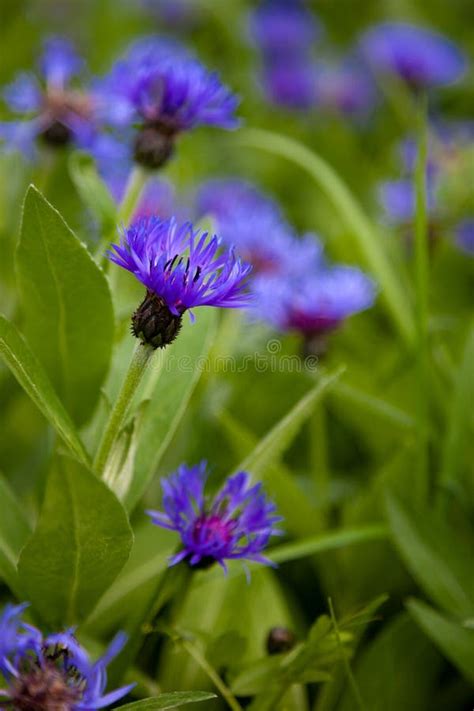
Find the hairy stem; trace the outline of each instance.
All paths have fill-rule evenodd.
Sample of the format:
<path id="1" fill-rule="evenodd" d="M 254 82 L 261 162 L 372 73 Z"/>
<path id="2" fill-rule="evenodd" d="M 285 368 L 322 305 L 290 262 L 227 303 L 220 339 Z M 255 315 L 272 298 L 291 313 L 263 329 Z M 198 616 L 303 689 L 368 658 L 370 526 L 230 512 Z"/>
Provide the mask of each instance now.
<path id="1" fill-rule="evenodd" d="M 154 350 L 151 346 L 138 343 L 135 349 L 128 371 L 110 415 L 99 445 L 94 461 L 93 467 L 95 472 L 102 477 L 112 448 L 118 436 L 128 412 L 130 405 L 145 372 Z"/>

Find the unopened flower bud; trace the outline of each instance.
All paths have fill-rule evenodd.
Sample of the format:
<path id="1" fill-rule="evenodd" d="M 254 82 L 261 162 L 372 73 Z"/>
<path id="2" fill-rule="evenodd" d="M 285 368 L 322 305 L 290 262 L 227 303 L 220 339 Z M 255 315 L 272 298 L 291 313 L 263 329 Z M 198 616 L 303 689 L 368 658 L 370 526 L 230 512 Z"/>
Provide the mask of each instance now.
<path id="1" fill-rule="evenodd" d="M 273 627 L 268 634 L 266 642 L 266 646 L 268 654 L 272 655 L 290 651 L 296 645 L 296 636 L 292 631 L 284 627 Z"/>

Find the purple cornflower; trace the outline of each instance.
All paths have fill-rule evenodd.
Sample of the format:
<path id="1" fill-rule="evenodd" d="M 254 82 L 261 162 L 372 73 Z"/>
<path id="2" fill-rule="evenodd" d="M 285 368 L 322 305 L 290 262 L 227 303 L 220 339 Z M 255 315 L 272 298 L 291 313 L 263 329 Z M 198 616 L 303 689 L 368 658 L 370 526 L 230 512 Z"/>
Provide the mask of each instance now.
<path id="1" fill-rule="evenodd" d="M 207 232 L 201 234 L 189 221 L 179 225 L 174 217 L 164 220 L 157 217 L 140 218 L 124 231 L 119 245 L 112 245 L 113 251 L 108 252 L 109 259 L 132 273 L 147 289 L 147 296 L 133 316 L 133 331 L 135 336 L 155 347 L 163 347 L 172 342 L 180 329 L 182 316 L 185 311 L 200 306 L 211 306 L 233 308 L 248 306 L 251 297 L 245 292 L 247 278 L 252 266 L 243 263 L 236 257 L 232 248 L 219 252 L 221 241 L 214 235 L 211 239 Z"/>
<path id="2" fill-rule="evenodd" d="M 204 124 L 230 129 L 237 127 L 238 121 L 235 116 L 238 100 L 222 83 L 217 73 L 208 71 L 203 65 L 180 46 L 167 40 L 151 37 L 132 45 L 124 59 L 116 63 L 109 74 L 97 87 L 101 100 L 101 112 L 105 120 L 115 127 L 128 128 L 138 127 L 134 141 L 134 156 L 136 161 L 152 169 L 160 167 L 168 160 L 172 153 L 176 136 L 183 132 Z"/>
<path id="3" fill-rule="evenodd" d="M 351 61 L 338 64 L 318 64 L 315 70 L 315 83 L 316 101 L 319 107 L 344 115 L 353 116 L 365 116 L 373 109 L 375 101 L 375 90 L 373 81 L 365 69 Z"/>
<path id="4" fill-rule="evenodd" d="M 264 92 L 268 100 L 277 105 L 294 110 L 305 110 L 314 106 L 316 102 L 316 73 L 313 61 L 310 57 L 292 57 L 288 58 L 283 55 L 277 59 L 264 63 L 261 78 Z"/>
<path id="5" fill-rule="evenodd" d="M 396 74 L 414 89 L 420 89 L 450 84 L 458 80 L 466 69 L 466 60 L 460 49 L 452 42 L 442 35 L 424 28 L 402 23 L 384 23 L 371 28 L 363 37 L 361 43 L 362 52 L 375 71 Z"/>
<path id="6" fill-rule="evenodd" d="M 379 186 L 379 199 L 381 204 L 390 223 L 394 225 L 404 225 L 412 223 L 415 215 L 416 205 L 415 188 L 412 180 L 408 179 L 383 181 Z M 436 182 L 433 178 L 427 177 L 427 208 L 429 217 L 434 217 L 436 210 Z"/>
<path id="7" fill-rule="evenodd" d="M 314 235 L 306 235 L 300 239 L 272 206 L 260 206 L 259 210 L 251 211 L 244 208 L 237 210 L 227 218 L 219 221 L 219 228 L 224 240 L 232 239 L 239 253 L 252 264 L 254 273 L 258 275 L 285 274 L 300 274 L 319 263 L 322 255 L 322 246 Z"/>
<path id="8" fill-rule="evenodd" d="M 164 25 L 167 29 L 175 31 L 185 31 L 191 29 L 197 22 L 200 14 L 202 10 L 196 0 L 142 0 L 142 4 L 145 8 L 159 23 Z"/>
<path id="9" fill-rule="evenodd" d="M 272 205 L 274 210 L 278 209 L 273 201 L 265 195 L 251 183 L 240 179 L 231 177 L 229 178 L 218 178 L 210 179 L 201 185 L 197 193 L 196 200 L 197 211 L 200 216 L 211 215 L 219 221 L 227 219 L 240 209 L 257 210 L 262 206 Z"/>
<path id="10" fill-rule="evenodd" d="M 310 234 L 298 238 L 291 227 L 286 223 L 276 202 L 250 183 L 231 178 L 224 180 L 211 180 L 202 185 L 197 197 L 199 214 L 210 214 L 216 219 L 220 235 L 226 243 L 235 245 L 238 252 L 244 259 L 252 264 L 254 274 L 299 274 L 320 263 L 322 256 L 322 246 L 317 238 Z"/>
<path id="11" fill-rule="evenodd" d="M 134 683 L 105 694 L 107 681 L 106 666 L 121 650 L 127 638 L 119 632 L 105 653 L 96 663 L 91 662 L 85 650 L 77 641 L 72 629 L 60 633 L 43 636 L 39 630 L 23 621 L 22 616 L 27 604 L 17 606 L 7 605 L 0 618 L 0 671 L 6 682 L 8 688 L 0 690 L 0 698 L 5 709 L 42 709 L 46 711 L 93 711 L 110 705 L 122 698 L 133 688 Z"/>
<path id="12" fill-rule="evenodd" d="M 283 519 L 275 514 L 276 507 L 264 494 L 261 483 L 251 486 L 249 475 L 242 471 L 228 478 L 215 497 L 211 500 L 205 496 L 204 489 L 207 476 L 207 464 L 204 460 L 198 465 L 190 467 L 182 464 L 176 472 L 162 482 L 164 512 L 148 511 L 154 524 L 178 532 L 181 538 L 182 550 L 170 559 L 170 565 L 174 565 L 185 559 L 193 568 L 207 568 L 217 561 L 226 571 L 226 560 L 239 559 L 267 564 L 272 564 L 262 553 L 266 547 L 271 536 L 282 533 L 274 526 Z"/>
<path id="13" fill-rule="evenodd" d="M 335 329 L 348 317 L 372 306 L 376 292 L 374 282 L 357 268 L 348 266 L 325 266 L 320 269 L 296 279 L 266 278 L 259 279 L 255 286 L 259 315 L 280 331 L 298 331 L 308 338 Z"/>
<path id="14" fill-rule="evenodd" d="M 313 14 L 307 9 L 301 0 L 264 0 L 250 15 L 250 33 L 252 39 L 266 56 L 283 53 L 287 56 L 291 54 L 299 55 L 310 47 L 320 33 L 320 29 Z"/>
<path id="15" fill-rule="evenodd" d="M 468 217 L 457 224 L 454 230 L 456 244 L 459 248 L 470 256 L 474 256 L 474 217 Z"/>
<path id="16" fill-rule="evenodd" d="M 45 41 L 43 52 L 39 62 L 39 77 L 29 72 L 19 74 L 14 82 L 3 91 L 5 101 L 12 112 L 21 115 L 21 119 L 0 123 L 0 137 L 9 149 L 16 149 L 31 157 L 34 153 L 36 139 L 40 138 L 49 145 L 60 146 L 73 142 L 80 146 L 88 145 L 95 130 L 94 103 L 92 95 L 70 87 L 70 80 L 79 74 L 83 67 L 83 63 L 67 40 L 57 37 Z"/>

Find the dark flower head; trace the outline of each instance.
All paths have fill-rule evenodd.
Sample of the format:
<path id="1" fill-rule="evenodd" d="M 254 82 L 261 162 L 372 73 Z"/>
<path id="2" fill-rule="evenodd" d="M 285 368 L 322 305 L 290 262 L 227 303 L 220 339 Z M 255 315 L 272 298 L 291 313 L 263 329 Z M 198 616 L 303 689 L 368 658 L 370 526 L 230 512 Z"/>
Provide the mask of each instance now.
<path id="1" fill-rule="evenodd" d="M 70 87 L 70 82 L 82 69 L 83 63 L 67 40 L 60 38 L 51 38 L 45 42 L 43 53 L 39 62 L 39 76 L 29 73 L 21 73 L 12 84 L 5 89 L 4 98 L 11 111 L 17 114 L 24 114 L 21 119 L 0 124 L 0 138 L 4 140 L 8 148 L 18 149 L 29 156 L 34 154 L 35 142 L 37 138 L 41 138 L 50 145 L 58 146 L 73 142 L 81 146 L 89 142 L 94 131 L 94 107 L 91 95 Z"/>
<path id="2" fill-rule="evenodd" d="M 297 331 L 306 336 L 312 336 L 330 331 L 336 328 L 348 317 L 372 306 L 376 292 L 373 281 L 357 268 L 348 266 L 335 266 L 323 268 L 298 279 L 260 278 L 255 286 L 259 315 L 280 331 Z"/>
<path id="3" fill-rule="evenodd" d="M 213 499 L 209 499 L 203 494 L 207 475 L 207 465 L 204 461 L 192 468 L 182 464 L 175 473 L 162 481 L 164 512 L 148 511 L 154 524 L 175 531 L 180 535 L 183 549 L 170 560 L 171 566 L 185 559 L 194 568 L 204 568 L 216 562 L 226 569 L 226 560 L 239 559 L 271 564 L 262 554 L 271 536 L 281 533 L 274 527 L 282 519 L 275 514 L 276 508 L 263 493 L 261 483 L 250 485 L 249 475 L 243 471 L 229 477 Z"/>
<path id="4" fill-rule="evenodd" d="M 128 128 L 139 127 L 135 137 L 135 160 L 150 168 L 160 167 L 171 155 L 176 135 L 201 125 L 210 125 L 228 129 L 235 128 L 238 124 L 235 114 L 239 99 L 222 84 L 217 73 L 209 71 L 197 60 L 175 43 L 157 38 L 149 38 L 132 46 L 124 59 L 116 63 L 109 75 L 98 87 L 104 119 L 115 126 Z"/>
<path id="5" fill-rule="evenodd" d="M 250 31 L 252 39 L 266 55 L 299 53 L 306 51 L 319 35 L 320 29 L 314 15 L 307 9 L 301 0 L 265 0 L 250 14 Z"/>
<path id="6" fill-rule="evenodd" d="M 133 684 L 105 694 L 107 681 L 106 666 L 120 652 L 127 638 L 122 634 L 117 635 L 104 655 L 96 663 L 91 662 L 85 650 L 75 638 L 72 630 L 45 636 L 37 629 L 23 621 L 22 616 L 26 605 L 13 606 L 8 605 L 0 618 L 0 670 L 8 687 L 0 691 L 4 706 L 19 711 L 30 711 L 35 708 L 44 711 L 91 711 L 111 705 L 123 697 L 133 688 Z"/>
<path id="7" fill-rule="evenodd" d="M 179 330 L 182 313 L 197 306 L 211 306 L 233 308 L 248 306 L 251 297 L 245 292 L 247 278 L 252 267 L 242 263 L 235 255 L 233 249 L 220 251 L 220 242 L 216 236 L 210 237 L 207 232 L 202 233 L 187 222 L 179 225 L 174 218 L 163 220 L 157 217 L 140 219 L 124 232 L 120 245 L 112 245 L 114 251 L 107 253 L 111 260 L 134 275 L 147 289 L 147 297 L 134 316 L 134 334 L 155 347 L 165 346 L 173 340 Z"/>
<path id="8" fill-rule="evenodd" d="M 318 64 L 315 70 L 316 100 L 318 106 L 343 115 L 352 116 L 365 116 L 373 109 L 375 101 L 375 90 L 373 81 L 365 69 L 351 61 L 347 61 L 340 64 Z"/>
<path id="9" fill-rule="evenodd" d="M 466 60 L 460 49 L 452 42 L 440 34 L 423 28 L 402 23 L 385 23 L 374 27 L 363 36 L 361 44 L 362 51 L 368 61 L 377 72 L 396 74 L 410 86 L 415 89 L 426 88 L 450 84 L 458 80 L 466 70 Z"/>
<path id="10" fill-rule="evenodd" d="M 458 247 L 470 256 L 474 256 L 474 217 L 466 218 L 456 225 L 455 230 L 455 240 Z"/>

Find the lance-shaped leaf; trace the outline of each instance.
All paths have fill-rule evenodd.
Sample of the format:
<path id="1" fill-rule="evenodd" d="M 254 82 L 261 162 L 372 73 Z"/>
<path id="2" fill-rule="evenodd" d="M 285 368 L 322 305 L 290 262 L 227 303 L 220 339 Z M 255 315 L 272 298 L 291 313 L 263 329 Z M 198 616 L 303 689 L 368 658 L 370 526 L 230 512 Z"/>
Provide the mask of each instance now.
<path id="1" fill-rule="evenodd" d="M 37 528 L 22 552 L 19 563 L 20 582 L 27 596 L 41 617 L 54 628 L 79 622 L 85 618 L 99 598 L 114 580 L 128 559 L 132 544 L 133 536 L 125 511 L 116 497 L 103 482 L 75 461 L 60 456 L 55 461 L 49 476 L 43 506 Z"/>
<path id="2" fill-rule="evenodd" d="M 216 324 L 216 314 L 214 309 L 201 309 L 194 324 L 186 323 L 175 343 L 166 349 L 158 381 L 151 392 L 150 401 L 141 421 L 137 445 L 133 479 L 124 500 L 129 510 L 137 503 L 157 469 L 158 465 L 178 426 L 205 364 L 206 358 L 214 337 Z"/>
<path id="3" fill-rule="evenodd" d="M 15 326 L 0 315 L 0 354 L 20 384 L 77 458 L 84 463 L 88 463 L 88 455 L 76 431 L 74 424 L 59 399 L 43 367 L 29 347 Z"/>
<path id="4" fill-rule="evenodd" d="M 31 532 L 30 526 L 22 508 L 4 477 L 0 475 L 0 576 L 17 596 L 22 597 L 18 579 L 16 566 L 20 552 Z"/>
<path id="5" fill-rule="evenodd" d="M 121 707 L 124 711 L 164 711 L 179 708 L 183 705 L 192 703 L 196 703 L 217 698 L 215 694 L 209 692 L 197 691 L 191 691 L 187 692 L 171 692 L 162 694 L 155 698 L 144 699 Z"/>
<path id="6" fill-rule="evenodd" d="M 34 187 L 30 185 L 25 200 L 20 240 L 17 252 L 17 269 L 25 320 L 25 334 L 30 345 L 45 368 L 59 395 L 76 422 L 81 424 L 89 418 L 98 400 L 101 386 L 109 365 L 114 331 L 114 321 L 111 297 L 105 276 L 85 247 L 68 227 L 61 216 Z"/>

